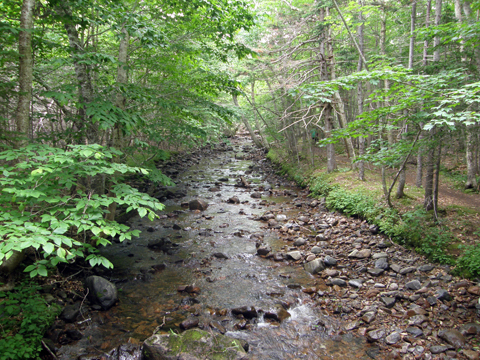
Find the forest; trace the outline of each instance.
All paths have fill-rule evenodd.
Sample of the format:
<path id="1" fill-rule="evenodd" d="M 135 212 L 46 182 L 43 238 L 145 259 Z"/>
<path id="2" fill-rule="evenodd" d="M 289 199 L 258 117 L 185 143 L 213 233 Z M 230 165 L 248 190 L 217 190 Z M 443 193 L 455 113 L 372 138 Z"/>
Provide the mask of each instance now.
<path id="1" fill-rule="evenodd" d="M 472 279 L 480 276 L 478 201 L 480 166 L 480 2 L 475 0 L 147 0 L 3 0 L 0 4 L 0 264 L 2 297 L 17 284 L 22 273 L 31 278 L 50 276 L 59 264 L 68 264 L 80 258 L 91 266 L 114 267 L 97 249 L 110 244 L 113 238 L 132 240 L 141 233 L 118 221 L 117 214 L 132 212 L 154 221 L 165 206 L 149 192 L 130 185 L 125 179 L 141 175 L 155 186 L 173 185 L 172 180 L 155 166 L 174 154 L 229 141 L 240 127 L 248 131 L 256 147 L 265 151 L 281 172 L 320 197 L 325 195 L 330 208 L 365 219 L 379 227 L 380 231 L 435 261 L 457 267 L 457 273 Z M 469 198 L 470 208 L 443 205 L 441 186 L 456 186 L 455 191 Z"/>

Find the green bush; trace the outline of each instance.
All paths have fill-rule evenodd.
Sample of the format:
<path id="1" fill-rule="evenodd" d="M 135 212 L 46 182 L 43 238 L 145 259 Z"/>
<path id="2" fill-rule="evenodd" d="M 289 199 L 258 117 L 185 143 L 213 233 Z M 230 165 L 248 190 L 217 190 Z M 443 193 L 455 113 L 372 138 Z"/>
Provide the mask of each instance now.
<path id="1" fill-rule="evenodd" d="M 12 291 L 8 292 L 0 292 L 0 360 L 11 360 L 40 359 L 39 355 L 42 349 L 41 342 L 44 333 L 50 326 L 60 311 L 59 307 L 55 305 L 48 305 L 38 293 L 39 286 L 28 283 L 22 283 Z"/>
<path id="2" fill-rule="evenodd" d="M 127 226 L 106 219 L 109 207 L 113 203 L 127 207 L 127 211 L 136 210 L 142 217 L 146 215 L 152 220 L 156 217 L 155 211 L 162 210 L 164 206 L 155 199 L 121 182 L 120 175 L 136 173 L 148 174 L 147 170 L 115 162 L 112 158 L 122 155 L 118 150 L 105 148 L 99 145 L 71 145 L 65 150 L 42 145 L 30 145 L 21 149 L 0 152 L 0 175 L 0 240 L 0 264 L 11 256 L 14 251 L 23 251 L 28 248 L 35 248 L 41 256 L 36 263 L 25 268 L 32 277 L 38 275 L 47 276 L 47 267 L 79 257 L 85 257 L 91 266 L 100 265 L 112 267 L 110 261 L 99 255 L 96 246 L 110 244 L 108 237 L 118 236 L 120 241 L 139 235 L 139 230 L 130 231 Z M 94 184 L 106 176 L 111 185 L 108 194 L 96 193 Z"/>
<path id="3" fill-rule="evenodd" d="M 469 277 L 480 277 L 480 245 L 476 245 L 464 246 L 464 254 L 458 259 L 456 272 L 462 275 Z"/>

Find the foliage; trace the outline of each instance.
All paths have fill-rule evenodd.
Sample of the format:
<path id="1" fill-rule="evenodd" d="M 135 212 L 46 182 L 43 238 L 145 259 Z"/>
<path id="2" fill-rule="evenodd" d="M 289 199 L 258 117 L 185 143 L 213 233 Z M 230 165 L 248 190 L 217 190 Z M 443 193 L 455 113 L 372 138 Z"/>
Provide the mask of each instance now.
<path id="1" fill-rule="evenodd" d="M 138 235 L 138 230 L 129 231 L 128 226 L 104 219 L 109 207 L 112 203 L 127 206 L 127 212 L 136 210 L 141 217 L 147 215 L 152 221 L 156 216 L 155 211 L 162 210 L 164 206 L 155 199 L 121 182 L 119 175 L 137 173 L 148 174 L 147 170 L 111 161 L 114 157 L 122 155 L 118 150 L 105 148 L 99 145 L 71 145 L 65 150 L 42 145 L 30 145 L 20 150 L 7 150 L 0 153 L 0 159 L 5 162 L 0 167 L 3 176 L 0 179 L 0 205 L 3 211 L 0 215 L 0 263 L 11 256 L 14 250 L 21 251 L 31 247 L 42 253 L 43 259 L 25 269 L 32 276 L 38 275 L 47 276 L 47 266 L 55 266 L 60 262 L 72 261 L 77 257 L 85 257 L 92 266 L 99 265 L 112 268 L 111 263 L 105 258 L 97 254 L 96 246 L 110 244 L 109 238 L 117 237 L 122 241 Z M 108 176 L 112 186 L 109 194 L 95 193 L 95 188 L 103 176 Z"/>
<path id="2" fill-rule="evenodd" d="M 55 305 L 48 305 L 42 297 L 37 292 L 39 287 L 27 282 L 23 282 L 12 291 L 8 292 L 0 292 L 0 360 L 10 360 L 39 359 L 39 354 L 41 351 L 41 340 L 45 332 L 58 314 L 60 309 Z"/>
<path id="3" fill-rule="evenodd" d="M 462 275 L 470 277 L 480 277 L 480 245 L 476 244 L 477 245 L 463 246 L 464 253 L 458 260 L 457 265 L 456 272 Z"/>

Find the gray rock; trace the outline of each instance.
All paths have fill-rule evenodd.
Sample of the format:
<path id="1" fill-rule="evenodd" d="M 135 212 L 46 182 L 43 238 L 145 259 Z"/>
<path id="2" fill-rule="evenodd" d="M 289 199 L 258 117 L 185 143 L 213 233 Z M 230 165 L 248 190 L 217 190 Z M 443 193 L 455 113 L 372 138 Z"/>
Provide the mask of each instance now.
<path id="1" fill-rule="evenodd" d="M 372 311 L 368 312 L 366 312 L 362 317 L 361 319 L 365 322 L 369 324 L 370 323 L 376 318 L 376 313 Z"/>
<path id="2" fill-rule="evenodd" d="M 387 308 L 391 308 L 395 305 L 396 299 L 395 297 L 382 297 L 381 299 L 383 303 L 384 303 Z"/>
<path id="3" fill-rule="evenodd" d="M 271 252 L 271 248 L 269 246 L 263 245 L 264 246 L 260 246 L 257 250 L 257 254 L 263 256 L 264 256 Z M 283 261 L 283 256 L 282 259 Z"/>
<path id="4" fill-rule="evenodd" d="M 347 282 L 345 280 L 338 278 L 332 278 L 334 279 L 330 279 L 332 280 L 330 281 L 332 285 L 342 286 L 343 287 L 347 285 Z"/>
<path id="5" fill-rule="evenodd" d="M 449 344 L 453 346 L 457 349 L 463 348 L 466 342 L 465 338 L 458 330 L 454 329 L 447 329 L 439 331 L 438 336 L 444 340 Z"/>
<path id="6" fill-rule="evenodd" d="M 60 315 L 60 318 L 66 322 L 74 322 L 80 312 L 80 302 L 77 302 L 77 303 L 70 305 L 65 306 Z"/>
<path id="7" fill-rule="evenodd" d="M 371 275 L 376 277 L 377 276 L 381 275 L 384 271 L 384 269 L 378 268 L 371 268 L 373 269 L 368 269 L 367 272 Z"/>
<path id="8" fill-rule="evenodd" d="M 97 303 L 105 310 L 110 309 L 118 300 L 118 294 L 117 289 L 115 285 L 109 281 L 101 277 L 93 275 L 86 278 L 86 284 L 89 290 L 89 296 L 93 301 Z"/>
<path id="9" fill-rule="evenodd" d="M 356 257 L 356 255 L 357 255 L 359 251 L 357 249 L 353 250 L 349 255 L 348 253 L 348 257 Z"/>
<path id="10" fill-rule="evenodd" d="M 373 330 L 368 332 L 367 335 L 367 339 L 372 342 L 378 341 L 382 339 L 385 335 L 385 330 L 381 329 L 377 329 L 379 330 Z"/>
<path id="11" fill-rule="evenodd" d="M 363 281 L 359 279 L 352 279 L 348 281 L 348 283 L 349 285 L 357 288 L 361 288 L 363 284 Z"/>
<path id="12" fill-rule="evenodd" d="M 375 261 L 375 268 L 383 269 L 384 270 L 388 269 L 389 266 L 387 258 L 380 258 Z"/>
<path id="13" fill-rule="evenodd" d="M 234 196 L 232 197 L 230 197 L 227 201 L 227 203 L 238 204 L 240 204 L 240 201 L 238 197 Z"/>
<path id="14" fill-rule="evenodd" d="M 411 326 L 406 329 L 407 333 L 408 333 L 415 337 L 418 337 L 423 335 L 423 331 L 417 327 L 413 326 Z"/>
<path id="15" fill-rule="evenodd" d="M 280 214 L 276 216 L 276 220 L 280 222 L 281 221 L 286 221 L 287 217 L 286 215 Z"/>
<path id="16" fill-rule="evenodd" d="M 322 248 L 318 247 L 319 246 L 314 246 L 310 251 L 314 254 L 318 254 L 322 252 Z"/>
<path id="17" fill-rule="evenodd" d="M 325 269 L 325 266 L 322 260 L 320 259 L 316 259 L 314 260 L 309 262 L 304 265 L 304 269 L 311 274 L 316 274 Z"/>
<path id="18" fill-rule="evenodd" d="M 423 265 L 418 267 L 418 270 L 424 272 L 429 272 L 435 268 L 433 265 Z"/>
<path id="19" fill-rule="evenodd" d="M 417 268 L 413 266 L 409 266 L 411 267 L 406 267 L 401 269 L 399 272 L 401 275 L 405 275 L 412 272 L 416 271 Z"/>
<path id="20" fill-rule="evenodd" d="M 418 325 L 416 326 L 420 325 L 427 320 L 426 316 L 424 315 L 415 315 L 411 317 L 410 317 L 408 321 L 408 325 L 414 325 L 412 326 Z"/>
<path id="21" fill-rule="evenodd" d="M 427 296 L 427 302 L 432 306 L 436 305 L 437 303 L 437 298 L 433 296 L 429 296 L 428 298 Z"/>
<path id="22" fill-rule="evenodd" d="M 306 241 L 306 239 L 300 237 L 296 239 L 295 240 L 293 244 L 295 246 L 300 246 L 305 245 Z"/>
<path id="23" fill-rule="evenodd" d="M 389 266 L 394 272 L 398 273 L 401 269 L 401 266 L 397 264 L 392 264 Z"/>
<path id="24" fill-rule="evenodd" d="M 324 258 L 324 263 L 327 265 L 331 266 L 335 266 L 337 264 L 337 260 L 334 258 L 328 255 Z"/>
<path id="25" fill-rule="evenodd" d="M 200 210 L 202 211 L 207 209 L 208 208 L 208 204 L 206 201 L 199 199 L 194 199 L 189 202 L 189 209 L 192 210 Z"/>
<path id="26" fill-rule="evenodd" d="M 421 283 L 417 280 L 413 280 L 405 284 L 405 286 L 406 288 L 412 290 L 416 290 L 414 291 L 421 289 Z"/>
<path id="27" fill-rule="evenodd" d="M 154 335 L 147 339 L 143 344 L 142 359 L 147 360 L 174 359 L 197 360 L 202 360 L 206 359 L 205 354 L 215 354 L 220 353 L 224 359 L 238 360 L 245 359 L 247 355 L 240 340 L 234 339 L 226 336 L 197 329 L 192 329 L 186 331 L 179 335 L 171 333 L 160 335 Z"/>
<path id="28" fill-rule="evenodd" d="M 418 345 L 416 346 L 415 347 L 413 351 L 413 355 L 414 354 L 416 358 L 418 358 L 423 354 L 425 350 L 423 346 Z"/>
<path id="29" fill-rule="evenodd" d="M 212 255 L 217 258 L 220 259 L 229 259 L 229 257 L 225 254 L 221 252 L 215 252 L 217 253 L 213 253 Z"/>
<path id="30" fill-rule="evenodd" d="M 439 289 L 436 293 L 436 298 L 440 300 L 451 301 L 452 299 L 452 297 L 447 290 L 443 289 Z"/>
<path id="31" fill-rule="evenodd" d="M 295 261 L 299 260 L 303 257 L 302 256 L 300 251 L 291 251 L 286 254 L 288 259 L 289 257 Z"/>
<path id="32" fill-rule="evenodd" d="M 449 347 L 441 345 L 433 345 L 435 346 L 431 346 L 429 349 L 432 354 L 437 354 L 442 353 L 448 350 L 449 348 Z"/>
<path id="33" fill-rule="evenodd" d="M 372 255 L 372 259 L 377 260 L 377 259 L 386 258 L 388 257 L 387 253 L 381 252 L 383 253 L 376 253 Z"/>
<path id="34" fill-rule="evenodd" d="M 390 345 L 391 345 L 395 344 L 401 340 L 401 336 L 400 333 L 399 333 L 395 331 L 395 332 L 392 333 L 385 338 L 385 342 Z"/>
<path id="35" fill-rule="evenodd" d="M 356 258 L 360 259 L 369 258 L 371 255 L 371 250 L 369 249 L 361 249 L 363 250 L 359 250 L 355 255 Z"/>
<path id="36" fill-rule="evenodd" d="M 283 306 L 279 304 L 277 304 L 271 309 L 265 312 L 264 317 L 265 318 L 267 318 L 272 319 L 276 321 L 281 322 L 290 317 L 291 317 L 291 314 L 283 308 Z"/>

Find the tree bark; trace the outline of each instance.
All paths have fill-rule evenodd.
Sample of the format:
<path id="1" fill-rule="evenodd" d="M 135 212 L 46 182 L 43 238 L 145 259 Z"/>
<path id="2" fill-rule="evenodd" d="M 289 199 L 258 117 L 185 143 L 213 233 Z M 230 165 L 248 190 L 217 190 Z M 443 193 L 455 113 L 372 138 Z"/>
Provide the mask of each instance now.
<path id="1" fill-rule="evenodd" d="M 435 3 L 435 26 L 439 26 L 441 22 L 442 2 L 442 0 L 436 0 Z M 433 61 L 435 62 L 439 62 L 440 60 L 440 49 L 439 51 L 438 47 L 440 44 L 440 37 L 435 35 L 434 40 L 434 49 Z"/>
<path id="2" fill-rule="evenodd" d="M 431 4 L 432 0 L 427 0 L 426 9 L 426 14 L 425 27 L 428 28 L 430 24 Z M 427 60 L 428 52 L 428 40 L 424 40 L 423 53 L 423 65 L 424 67 L 428 65 L 428 58 Z"/>
<path id="3" fill-rule="evenodd" d="M 335 156 L 334 144 L 333 144 L 328 143 L 326 149 L 327 147 L 327 172 L 329 173 L 333 172 L 337 168 Z M 328 104 L 325 110 L 325 135 L 327 139 L 331 134 L 332 129 L 333 131 L 332 113 L 332 109 L 330 105 Z"/>
<path id="4" fill-rule="evenodd" d="M 241 114 L 241 117 L 242 121 L 247 129 L 252 139 L 252 140 L 257 147 L 262 148 L 262 144 L 261 143 L 258 139 L 253 130 L 248 120 L 244 115 L 245 114 Z M 238 103 L 237 94 L 233 94 L 232 96 L 234 105 L 238 108 L 240 109 L 240 107 Z"/>
<path id="5" fill-rule="evenodd" d="M 33 58 L 31 42 L 34 23 L 33 18 L 33 13 L 35 0 L 24 0 L 21 8 L 19 42 L 18 50 L 19 52 L 19 96 L 15 116 L 17 128 L 19 135 L 18 148 L 27 145 L 30 131 L 30 104 L 32 96 L 33 68 Z"/>
<path id="6" fill-rule="evenodd" d="M 466 131 L 466 152 L 467 174 L 467 180 L 465 184 L 465 189 L 476 189 L 477 187 L 476 173 L 475 150 L 475 145 L 474 141 L 475 137 L 473 133 L 474 129 L 474 125 L 468 125 Z"/>
<path id="7" fill-rule="evenodd" d="M 361 11 L 359 13 L 359 21 L 361 24 L 357 27 L 358 45 L 360 53 L 358 62 L 357 66 L 357 70 L 359 73 L 362 69 L 362 65 L 364 62 L 364 54 L 363 56 L 364 48 L 364 32 L 363 15 Z M 357 97 L 358 115 L 361 115 L 363 112 L 363 92 L 362 83 L 357 84 Z M 365 181 L 365 165 L 363 160 L 358 161 L 358 176 L 360 181 Z M 359 138 L 359 155 L 361 156 L 365 154 L 365 138 L 361 135 Z M 358 0 L 359 6 L 363 6 L 363 0 Z"/>
<path id="8" fill-rule="evenodd" d="M 426 162 L 425 186 L 424 205 L 424 209 L 427 211 L 433 210 L 434 206 L 433 191 L 434 169 L 434 147 L 432 146 L 429 150 L 427 155 Z M 433 141 L 433 129 L 430 135 L 430 142 Z"/>

